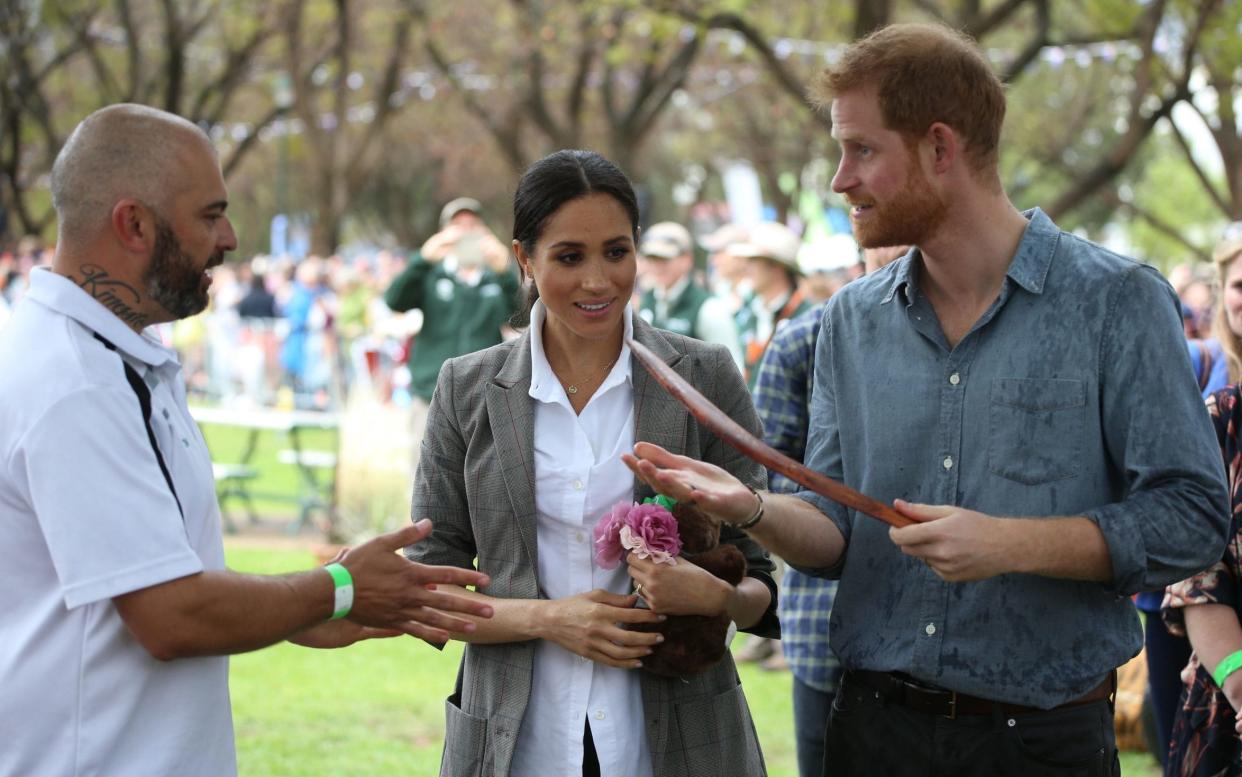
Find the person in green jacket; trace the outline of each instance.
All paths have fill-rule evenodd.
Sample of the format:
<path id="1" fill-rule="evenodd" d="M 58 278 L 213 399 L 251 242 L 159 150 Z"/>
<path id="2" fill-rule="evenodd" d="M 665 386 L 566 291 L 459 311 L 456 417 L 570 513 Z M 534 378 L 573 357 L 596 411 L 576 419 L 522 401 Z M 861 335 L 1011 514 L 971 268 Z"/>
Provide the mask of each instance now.
<path id="1" fill-rule="evenodd" d="M 674 222 L 661 222 L 652 225 L 645 231 L 639 251 L 649 286 L 642 296 L 639 311 L 644 320 L 659 328 L 705 341 L 726 345 L 740 369 L 742 365 L 740 345 L 733 315 L 725 301 L 713 295 L 693 278 L 693 247 L 691 235 L 685 227 Z"/>
<path id="2" fill-rule="evenodd" d="M 419 308 L 423 314 L 423 324 L 409 351 L 410 394 L 424 405 L 430 401 L 441 366 L 447 359 L 495 345 L 502 341 L 502 329 L 521 305 L 518 295 L 519 281 L 508 250 L 485 225 L 480 215 L 481 205 L 477 200 L 463 196 L 448 203 L 441 212 L 440 231 L 428 239 L 385 292 L 385 303 L 397 313 Z"/>

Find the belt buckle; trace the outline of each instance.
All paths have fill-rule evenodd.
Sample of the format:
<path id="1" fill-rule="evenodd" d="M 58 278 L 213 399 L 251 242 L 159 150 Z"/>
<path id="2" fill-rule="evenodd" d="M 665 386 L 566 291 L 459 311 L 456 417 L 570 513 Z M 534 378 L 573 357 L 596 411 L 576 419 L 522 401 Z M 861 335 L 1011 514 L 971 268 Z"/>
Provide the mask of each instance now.
<path id="1" fill-rule="evenodd" d="M 948 713 L 942 716 L 950 720 L 956 720 L 957 716 L 957 707 L 958 695 L 956 691 L 949 691 Z"/>

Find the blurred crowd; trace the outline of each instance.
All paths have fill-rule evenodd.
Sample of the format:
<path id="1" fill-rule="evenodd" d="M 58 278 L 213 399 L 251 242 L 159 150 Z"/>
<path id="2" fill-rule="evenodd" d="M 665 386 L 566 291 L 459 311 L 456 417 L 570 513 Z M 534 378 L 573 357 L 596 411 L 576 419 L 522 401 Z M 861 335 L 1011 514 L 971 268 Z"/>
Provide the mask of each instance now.
<path id="1" fill-rule="evenodd" d="M 485 225 L 478 202 L 464 196 L 445 205 L 440 230 L 416 250 L 384 249 L 301 258 L 261 255 L 229 262 L 212 272 L 211 303 L 205 314 L 160 327 L 161 337 L 179 351 L 191 396 L 225 405 L 337 410 L 355 388 L 397 407 L 428 399 L 441 361 L 517 334 L 523 322 L 509 319 L 521 306 L 517 269 L 506 244 Z M 640 244 L 639 281 L 632 305 L 656 326 L 727 345 L 752 386 L 765 345 L 783 322 L 827 300 L 840 286 L 899 257 L 905 248 L 860 250 L 848 233 L 808 240 L 781 223 L 695 225 L 695 231 L 669 221 L 649 225 Z M 1224 280 L 1209 263 L 1180 263 L 1167 274 L 1182 301 L 1185 327 L 1194 368 L 1223 372 L 1227 364 L 1212 326 Z M 23 292 L 32 267 L 50 263 L 54 249 L 29 236 L 0 254 L 0 325 Z M 483 277 L 506 280 L 492 295 L 502 297 L 502 304 L 482 315 L 486 303 L 462 290 L 487 287 Z M 441 341 L 428 363 L 419 368 L 415 346 L 420 336 Z M 412 292 L 411 279 L 422 279 L 418 265 L 435 266 L 437 274 L 420 297 Z"/>

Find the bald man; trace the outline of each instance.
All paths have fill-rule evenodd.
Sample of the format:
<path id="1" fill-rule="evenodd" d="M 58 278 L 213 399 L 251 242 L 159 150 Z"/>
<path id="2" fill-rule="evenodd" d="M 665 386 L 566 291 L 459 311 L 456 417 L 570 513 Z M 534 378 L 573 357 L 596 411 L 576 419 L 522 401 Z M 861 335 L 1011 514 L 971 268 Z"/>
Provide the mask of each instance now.
<path id="1" fill-rule="evenodd" d="M 178 359 L 144 328 L 196 314 L 206 306 L 212 271 L 236 245 L 221 169 L 208 138 L 195 125 L 170 114 L 137 105 L 115 105 L 93 113 L 76 128 L 54 163 L 51 194 L 60 222 L 54 265 L 33 272 L 30 289 L 0 334 L 0 586 L 6 600 L 1 644 L 0 777 L 62 775 L 236 775 L 226 656 L 288 639 L 312 647 L 341 647 L 361 639 L 405 633 L 440 642 L 472 625 L 449 613 L 490 614 L 473 601 L 433 591 L 434 584 L 486 585 L 479 573 L 413 564 L 393 551 L 426 537 L 429 522 L 383 536 L 344 553 L 328 567 L 280 576 L 247 576 L 225 570 L 209 453 L 188 411 Z"/>

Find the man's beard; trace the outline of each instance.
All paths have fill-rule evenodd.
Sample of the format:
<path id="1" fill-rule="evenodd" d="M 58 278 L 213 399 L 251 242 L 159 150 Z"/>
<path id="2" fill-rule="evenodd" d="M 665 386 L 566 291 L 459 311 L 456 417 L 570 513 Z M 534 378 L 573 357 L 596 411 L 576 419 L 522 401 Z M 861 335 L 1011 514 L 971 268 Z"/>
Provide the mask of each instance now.
<path id="1" fill-rule="evenodd" d="M 873 201 L 870 217 L 853 223 L 854 235 L 857 242 L 862 248 L 919 245 L 944 221 L 949 206 L 932 192 L 924 175 L 915 160 L 911 159 L 910 170 L 905 186 L 889 201 L 882 203 Z"/>
<path id="2" fill-rule="evenodd" d="M 204 310 L 208 303 L 208 293 L 203 284 L 203 268 L 199 268 L 193 258 L 185 252 L 168 222 L 156 215 L 155 222 L 156 231 L 151 263 L 143 279 L 149 295 L 176 319 L 188 318 Z M 220 263 L 224 257 L 222 252 L 211 257 L 206 266 L 210 267 Z"/>

